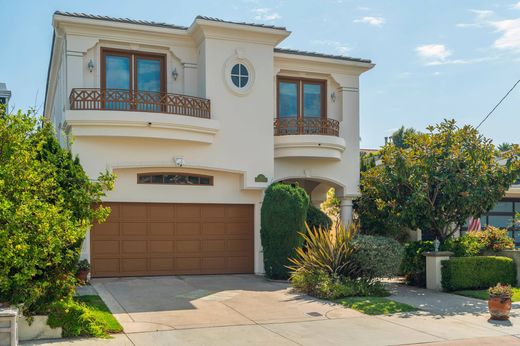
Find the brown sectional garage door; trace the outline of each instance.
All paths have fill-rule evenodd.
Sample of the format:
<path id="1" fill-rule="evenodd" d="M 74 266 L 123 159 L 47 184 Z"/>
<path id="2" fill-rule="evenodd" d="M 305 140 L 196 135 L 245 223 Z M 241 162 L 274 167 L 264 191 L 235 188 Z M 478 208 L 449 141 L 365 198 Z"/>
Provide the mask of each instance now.
<path id="1" fill-rule="evenodd" d="M 136 276 L 159 275 L 253 273 L 254 260 L 253 255 L 253 205 L 207 204 L 120 203 L 103 203 L 113 209 L 109 218 L 105 223 L 94 225 L 91 231 L 92 277 Z"/>

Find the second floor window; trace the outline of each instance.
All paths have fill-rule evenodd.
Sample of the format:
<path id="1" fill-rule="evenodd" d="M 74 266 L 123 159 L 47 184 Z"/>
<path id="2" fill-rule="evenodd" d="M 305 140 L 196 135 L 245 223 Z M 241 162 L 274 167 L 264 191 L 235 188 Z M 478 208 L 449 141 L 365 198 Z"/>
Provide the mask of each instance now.
<path id="1" fill-rule="evenodd" d="M 157 93 L 166 91 L 165 76 L 165 56 L 158 54 L 103 49 L 101 55 L 102 59 L 101 76 L 101 82 L 102 88 L 106 90 L 107 108 L 124 110 L 132 107 L 136 107 L 143 110 L 151 110 L 156 107 L 161 95 Z"/>
<path id="2" fill-rule="evenodd" d="M 278 118 L 326 118 L 326 81 L 320 80 L 314 80 L 290 78 L 278 78 L 278 107 L 277 114 Z"/>

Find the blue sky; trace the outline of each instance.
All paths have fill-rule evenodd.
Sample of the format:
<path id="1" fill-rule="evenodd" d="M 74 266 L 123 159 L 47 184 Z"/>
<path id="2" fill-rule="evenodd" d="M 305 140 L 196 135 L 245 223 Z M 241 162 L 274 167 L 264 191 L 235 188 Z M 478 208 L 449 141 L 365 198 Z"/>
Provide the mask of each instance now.
<path id="1" fill-rule="evenodd" d="M 35 105 L 41 107 L 44 98 L 46 77 L 52 35 L 51 16 L 55 10 L 83 12 L 111 16 L 158 21 L 188 26 L 198 14 L 230 20 L 265 23 L 286 26 L 293 34 L 282 43 L 281 47 L 346 55 L 372 59 L 376 67 L 361 77 L 361 145 L 368 149 L 384 144 L 384 137 L 402 125 L 420 130 L 445 118 L 455 118 L 459 123 L 476 125 L 520 77 L 520 0 L 489 1 L 437 0 L 352 1 L 348 0 L 296 1 L 245 0 L 225 1 L 163 1 L 157 0 L 135 1 L 95 0 L 83 1 L 59 0 L 49 1 L 1 0 L 0 20 L 3 28 L 3 47 L 0 59 L 0 82 L 6 82 L 13 93 L 12 105 L 23 110 Z M 482 133 L 496 142 L 520 142 L 520 88 L 519 86 L 481 128 Z"/>

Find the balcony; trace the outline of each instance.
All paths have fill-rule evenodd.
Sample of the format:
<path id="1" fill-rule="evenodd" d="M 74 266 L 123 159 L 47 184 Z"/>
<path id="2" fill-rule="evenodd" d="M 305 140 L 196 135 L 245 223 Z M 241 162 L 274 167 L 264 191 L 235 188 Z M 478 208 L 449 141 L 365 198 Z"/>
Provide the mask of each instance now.
<path id="1" fill-rule="evenodd" d="M 148 92 L 112 89 L 74 88 L 71 92 L 69 99 L 71 109 L 66 111 L 65 118 L 66 129 L 73 132 L 73 136 L 134 137 L 164 139 L 191 141 L 203 143 L 212 143 L 214 135 L 218 132 L 220 126 L 218 121 L 211 119 L 211 113 L 210 100 L 191 96 L 159 92 Z"/>
<path id="2" fill-rule="evenodd" d="M 307 117 L 309 118 L 288 118 L 282 119 L 278 118 L 274 120 L 274 154 L 275 158 L 321 158 L 337 160 L 341 160 L 342 154 L 346 147 L 345 139 L 339 137 L 340 125 L 339 121 L 332 119 Z"/>
<path id="3" fill-rule="evenodd" d="M 316 117 L 306 117 L 302 118 L 278 118 L 274 120 L 274 136 L 297 135 L 316 135 L 339 136 L 339 121 L 331 119 Z"/>
<path id="4" fill-rule="evenodd" d="M 210 119 L 210 100 L 191 96 L 170 93 L 141 91 L 117 89 L 108 89 L 76 88 L 71 90 L 70 99 L 70 110 L 103 110 L 134 111 L 174 114 Z"/>

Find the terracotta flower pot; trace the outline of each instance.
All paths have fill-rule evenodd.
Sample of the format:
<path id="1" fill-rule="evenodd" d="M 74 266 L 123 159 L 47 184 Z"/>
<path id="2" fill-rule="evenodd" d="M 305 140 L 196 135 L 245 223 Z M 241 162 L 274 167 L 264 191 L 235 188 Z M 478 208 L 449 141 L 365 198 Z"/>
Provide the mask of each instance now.
<path id="1" fill-rule="evenodd" d="M 88 278 L 89 270 L 82 270 L 78 272 L 77 277 L 80 282 L 87 282 Z"/>
<path id="2" fill-rule="evenodd" d="M 488 308 L 491 315 L 491 319 L 496 320 L 505 320 L 509 319 L 509 313 L 511 309 L 511 298 L 509 297 L 494 296 L 490 296 L 488 300 Z"/>

